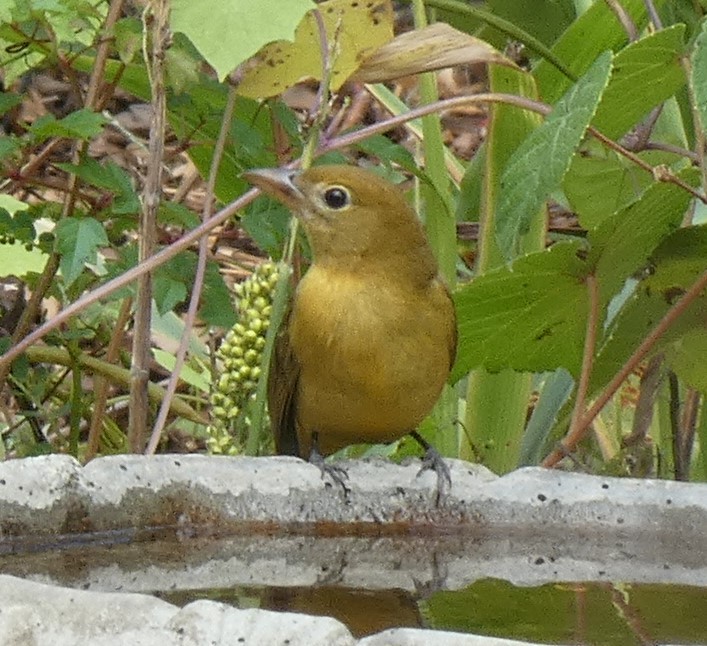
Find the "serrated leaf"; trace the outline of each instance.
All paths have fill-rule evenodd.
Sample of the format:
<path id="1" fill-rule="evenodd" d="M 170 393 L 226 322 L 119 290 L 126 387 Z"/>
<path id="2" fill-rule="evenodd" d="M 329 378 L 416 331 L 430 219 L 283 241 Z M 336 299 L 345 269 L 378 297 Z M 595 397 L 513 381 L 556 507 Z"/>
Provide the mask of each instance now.
<path id="1" fill-rule="evenodd" d="M 186 35 L 217 73 L 219 80 L 223 79 L 239 65 L 254 54 L 267 43 L 291 37 L 304 14 L 315 6 L 311 0 L 259 0 L 255 2 L 247 0 L 234 0 L 228 3 L 221 0 L 173 0 L 171 4 L 171 27 L 174 32 L 180 32 Z"/>
<path id="2" fill-rule="evenodd" d="M 639 284 L 633 295 L 616 318 L 602 344 L 592 373 L 591 390 L 595 391 L 606 383 L 620 368 L 645 336 L 649 334 L 675 302 L 689 289 L 705 270 L 705 259 L 707 255 L 707 225 L 679 229 L 666 238 L 651 255 L 650 263 L 651 271 Z M 664 351 L 669 362 L 675 359 L 677 369 L 685 368 L 691 375 L 692 368 L 685 365 L 685 353 L 689 347 L 684 339 L 706 329 L 707 295 L 703 293 L 675 322 L 671 328 L 658 342 L 653 349 L 653 353 Z M 699 357 L 703 365 L 707 367 L 707 357 L 698 354 L 695 347 L 694 356 Z"/>
<path id="3" fill-rule="evenodd" d="M 702 23 L 702 28 L 696 40 L 692 55 L 691 76 L 690 80 L 694 93 L 696 106 L 699 113 L 703 129 L 707 130 L 707 18 L 703 18 Z"/>
<path id="4" fill-rule="evenodd" d="M 153 280 L 153 296 L 158 312 L 163 315 L 185 300 L 188 294 L 184 281 L 179 279 L 174 278 L 166 272 L 159 272 L 154 275 Z"/>
<path id="5" fill-rule="evenodd" d="M 678 228 L 692 199 L 691 195 L 682 188 L 672 183 L 656 182 L 645 191 L 641 198 L 602 223 L 595 231 L 590 231 L 588 237 L 591 247 L 590 262 L 596 259 L 596 272 L 603 306 L 614 296 L 630 276 L 646 264 L 650 255 L 670 232 Z M 689 168 L 679 175 L 683 181 L 694 185 L 699 182 L 699 171 Z"/>
<path id="6" fill-rule="evenodd" d="M 79 276 L 87 263 L 95 263 L 97 259 L 97 252 L 100 247 L 107 246 L 109 242 L 106 233 L 102 224 L 93 218 L 80 218 L 70 217 L 60 220 L 55 229 L 56 242 L 57 250 L 61 256 L 60 263 L 60 269 L 66 285 L 71 285 Z"/>
<path id="7" fill-rule="evenodd" d="M 520 238 L 528 229 L 531 219 L 551 192 L 557 188 L 570 164 L 572 156 L 593 116 L 602 93 L 608 81 L 611 67 L 611 54 L 607 52 L 600 56 L 584 77 L 577 82 L 557 104 L 544 123 L 538 128 L 520 145 L 502 174 L 496 224 L 496 233 L 500 249 L 506 260 L 517 256 Z"/>
<path id="8" fill-rule="evenodd" d="M 228 329 L 236 323 L 236 315 L 231 294 L 219 270 L 217 263 L 209 262 L 206 269 L 203 292 L 199 310 L 199 316 L 209 326 Z"/>
<path id="9" fill-rule="evenodd" d="M 577 214 L 581 226 L 586 229 L 595 229 L 606 219 L 630 203 L 636 200 L 653 180 L 651 175 L 594 140 L 589 139 L 574 156 L 572 163 L 563 181 L 562 188 L 572 208 Z"/>
<path id="10" fill-rule="evenodd" d="M 454 296 L 459 324 L 458 360 L 453 370 L 452 380 L 457 380 L 471 369 L 483 367 L 492 372 L 508 368 L 524 371 L 541 372 L 563 367 L 576 376 L 580 368 L 587 313 L 587 298 L 584 280 L 589 267 L 577 256 L 582 247 L 579 243 L 559 243 L 547 250 L 516 259 L 512 268 L 504 267 L 474 279 L 471 283 L 459 289 Z"/>
<path id="11" fill-rule="evenodd" d="M 117 215 L 138 213 L 141 208 L 139 199 L 133 187 L 131 179 L 127 172 L 113 162 L 108 161 L 101 163 L 92 158 L 84 156 L 79 164 L 59 163 L 55 165 L 60 168 L 76 175 L 88 184 L 108 190 L 114 194 L 114 200 L 110 210 Z"/>
<path id="12" fill-rule="evenodd" d="M 318 8 L 326 30 L 328 43 L 336 43 L 331 75 L 331 88 L 336 91 L 359 67 L 362 57 L 393 38 L 393 12 L 390 0 L 373 0 L 365 3 L 348 0 L 329 0 L 319 4 Z M 280 41 L 269 44 L 258 53 L 256 59 L 259 63 L 247 71 L 238 87 L 238 93 L 252 98 L 261 99 L 277 95 L 304 78 L 321 79 L 323 67 L 319 31 L 316 20 L 310 11 L 303 19 L 296 31 L 294 42 Z"/>
<path id="13" fill-rule="evenodd" d="M 78 109 L 60 120 L 56 120 L 53 115 L 45 115 L 39 118 L 30 128 L 30 132 L 37 140 L 41 141 L 51 137 L 62 137 L 86 140 L 96 137 L 102 132 L 103 126 L 108 122 L 105 117 L 88 109 Z"/>
<path id="14" fill-rule="evenodd" d="M 680 62 L 680 55 L 683 49 L 684 25 L 675 25 L 630 44 L 615 56 L 611 78 L 591 124 L 610 138 L 617 138 L 623 135 L 651 110 L 677 92 L 685 83 L 684 72 Z"/>
<path id="15" fill-rule="evenodd" d="M 607 50 L 616 51 L 628 42 L 628 35 L 623 25 L 607 2 L 593 2 L 589 8 L 573 22 L 552 47 L 552 51 L 576 77 L 582 76 L 598 57 Z M 537 81 L 540 95 L 546 103 L 554 103 L 571 85 L 572 81 L 547 60 L 541 60 L 533 72 Z M 645 26 L 647 19 L 645 0 L 623 0 L 621 6 L 626 15 L 637 27 L 639 31 Z M 660 8 L 663 0 L 658 0 L 654 3 Z"/>

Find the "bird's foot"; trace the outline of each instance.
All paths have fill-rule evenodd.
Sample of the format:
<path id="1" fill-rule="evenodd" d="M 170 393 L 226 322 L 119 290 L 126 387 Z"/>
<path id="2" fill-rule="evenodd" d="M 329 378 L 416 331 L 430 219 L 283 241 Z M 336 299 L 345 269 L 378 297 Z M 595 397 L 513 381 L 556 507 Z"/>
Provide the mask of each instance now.
<path id="1" fill-rule="evenodd" d="M 314 446 L 310 453 L 309 462 L 320 469 L 322 481 L 327 476 L 336 485 L 340 486 L 343 492 L 345 501 L 348 499 L 351 490 L 346 483 L 348 476 L 347 470 L 340 466 L 326 462 L 324 458 Z"/>
<path id="2" fill-rule="evenodd" d="M 435 501 L 436 506 L 439 506 L 441 502 L 451 489 L 452 483 L 450 469 L 440 454 L 434 447 L 415 431 L 409 433 L 424 448 L 425 453 L 422 459 L 422 466 L 417 475 L 419 476 L 426 471 L 431 470 L 435 472 L 437 476 L 437 489 Z"/>

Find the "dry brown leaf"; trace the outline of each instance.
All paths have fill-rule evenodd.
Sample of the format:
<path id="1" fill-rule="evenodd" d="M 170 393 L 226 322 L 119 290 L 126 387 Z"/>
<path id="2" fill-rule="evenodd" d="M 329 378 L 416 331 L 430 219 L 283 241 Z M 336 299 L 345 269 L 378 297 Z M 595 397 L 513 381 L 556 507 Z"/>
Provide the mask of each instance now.
<path id="1" fill-rule="evenodd" d="M 380 47 L 364 59 L 355 75 L 356 80 L 368 83 L 384 82 L 406 76 L 463 64 L 476 63 L 495 63 L 518 68 L 515 64 L 486 42 L 457 30 L 445 23 L 440 22 L 427 27 L 402 34 Z"/>

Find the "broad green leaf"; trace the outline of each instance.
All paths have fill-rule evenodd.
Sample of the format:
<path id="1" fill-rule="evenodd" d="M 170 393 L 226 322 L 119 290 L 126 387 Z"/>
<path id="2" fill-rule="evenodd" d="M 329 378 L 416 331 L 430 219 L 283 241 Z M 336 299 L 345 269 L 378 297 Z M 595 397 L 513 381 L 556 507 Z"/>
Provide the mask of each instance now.
<path id="1" fill-rule="evenodd" d="M 645 336 L 649 334 L 670 308 L 697 279 L 705 270 L 705 259 L 707 255 L 707 226 L 695 226 L 677 230 L 664 240 L 651 256 L 650 263 L 651 271 L 639 284 L 633 295 L 613 323 L 598 354 L 591 379 L 591 391 L 597 391 L 618 371 Z M 675 369 L 679 371 L 684 369 L 691 383 L 700 384 L 704 378 L 707 362 L 698 352 L 703 343 L 701 335 L 705 333 L 705 313 L 707 309 L 707 295 L 703 293 L 675 322 L 674 326 L 658 341 L 652 353 L 664 351 L 669 362 L 675 361 Z M 685 339 L 696 339 L 697 345 L 692 353 L 701 360 L 702 366 L 696 373 L 695 365 L 687 362 L 685 354 L 690 349 Z"/>
<path id="2" fill-rule="evenodd" d="M 217 73 L 219 80 L 223 79 L 239 65 L 268 43 L 291 37 L 304 14 L 314 6 L 311 0 L 289 0 L 284 3 L 280 0 L 232 0 L 228 3 L 221 0 L 173 0 L 171 4 L 171 26 L 173 31 L 184 33 L 192 42 Z"/>
<path id="3" fill-rule="evenodd" d="M 505 258 L 509 259 L 517 255 L 521 236 L 528 231 L 530 220 L 551 192 L 557 188 L 570 164 L 573 154 L 594 114 L 597 104 L 608 81 L 611 65 L 611 54 L 605 51 L 597 60 L 584 77 L 577 82 L 557 104 L 544 123 L 531 134 L 516 151 L 502 175 L 500 186 L 501 193 L 498 205 L 496 232 L 500 249 Z"/>
<path id="4" fill-rule="evenodd" d="M 100 163 L 94 159 L 84 156 L 78 164 L 61 163 L 56 165 L 60 168 L 76 175 L 86 183 L 113 192 L 114 200 L 110 207 L 111 211 L 117 215 L 139 213 L 141 209 L 140 202 L 127 172 L 111 161 Z"/>
<path id="5" fill-rule="evenodd" d="M 522 25 L 523 29 L 531 34 L 550 47 L 565 28 L 571 24 L 575 17 L 575 11 L 570 2 L 559 2 L 555 0 L 489 0 L 488 4 L 493 13 L 517 25 Z"/>
<path id="6" fill-rule="evenodd" d="M 454 298 L 457 309 L 459 332 L 458 358 L 451 379 L 457 380 L 473 368 L 483 367 L 492 372 L 508 368 L 525 371 L 540 372 L 563 367 L 576 376 L 580 368 L 587 313 L 587 290 L 583 283 L 588 270 L 587 264 L 579 258 L 582 247 L 579 243 L 562 242 L 547 250 L 516 259 L 511 269 L 505 267 L 476 278 L 456 292 Z"/>
<path id="7" fill-rule="evenodd" d="M 216 262 L 207 262 L 203 291 L 199 311 L 199 316 L 208 326 L 228 329 L 236 323 L 236 316 L 233 304 L 232 295 L 224 280 Z"/>
<path id="8" fill-rule="evenodd" d="M 581 226 L 586 229 L 594 229 L 603 221 L 622 208 L 636 200 L 653 180 L 651 175 L 594 140 L 589 138 L 575 155 L 562 184 L 563 190 L 572 208 L 577 213 Z"/>
<path id="9" fill-rule="evenodd" d="M 497 473 L 506 473 L 517 466 L 527 415 L 527 406 L 531 393 L 532 375 L 511 370 L 492 373 L 480 368 L 469 373 L 464 421 L 465 432 L 459 441 L 459 458 L 478 460 Z M 498 248 L 494 225 L 500 193 L 501 172 L 518 147 L 543 121 L 540 115 L 507 104 L 495 104 L 490 108 L 488 133 L 486 138 L 483 158 L 482 183 L 480 189 L 480 233 L 475 267 L 477 274 L 484 274 L 506 263 Z M 493 64 L 489 69 L 489 84 L 491 92 L 506 92 L 537 100 L 537 93 L 534 78 L 527 72 Z M 530 214 L 528 234 L 522 237 L 519 247 L 525 252 L 542 251 L 545 244 L 545 211 L 539 207 L 535 214 Z M 471 164 L 464 179 L 475 170 Z"/>
<path id="10" fill-rule="evenodd" d="M 71 285 L 79 276 L 87 263 L 94 264 L 97 259 L 97 252 L 99 248 L 108 245 L 108 240 L 103 224 L 92 218 L 80 218 L 70 217 L 60 220 L 55 229 L 57 249 L 61 256 L 60 267 L 64 280 L 67 286 Z"/>
<path id="11" fill-rule="evenodd" d="M 358 68 L 363 56 L 392 39 L 393 35 L 393 12 L 390 0 L 377 0 L 373 2 L 353 2 L 349 0 L 329 0 L 317 6 L 324 24 L 329 44 L 334 45 L 331 66 L 331 88 L 336 91 Z M 310 11 L 297 28 L 293 42 L 281 40 L 268 45 L 259 52 L 256 59 L 260 63 L 249 69 L 238 86 L 238 93 L 256 99 L 261 99 L 277 95 L 304 78 L 321 79 L 323 70 L 319 30 L 314 15 Z"/>
<path id="12" fill-rule="evenodd" d="M 683 49 L 684 25 L 675 25 L 630 44 L 615 56 L 611 78 L 598 107 L 592 125 L 611 138 L 617 138 L 623 135 L 651 110 L 678 91 L 685 84 L 685 77 L 680 61 L 680 55 Z"/>
<path id="13" fill-rule="evenodd" d="M 666 360 L 673 370 L 686 385 L 707 394 L 707 336 L 707 325 L 700 327 L 696 327 L 688 331 L 679 339 L 675 341 L 666 353 Z"/>
<path id="14" fill-rule="evenodd" d="M 248 168 L 273 166 L 277 164 L 269 138 L 272 132 L 269 109 L 245 97 L 237 97 L 230 133 L 219 166 L 215 189 L 216 196 L 223 203 L 228 203 L 240 195 L 249 187 L 239 174 Z M 221 126 L 228 90 L 223 84 L 203 79 L 199 86 L 189 93 L 171 98 L 168 105 L 170 124 L 179 138 L 188 142 L 188 154 L 204 178 L 208 177 L 213 160 L 214 148 Z"/>
<path id="15" fill-rule="evenodd" d="M 2 266 L 0 269 L 0 276 L 16 276 L 21 278 L 32 272 L 38 274 L 42 272 L 46 264 L 47 258 L 47 254 L 43 253 L 38 247 L 34 247 L 30 250 L 26 249 L 24 245 L 18 244 L 0 246 L 0 252 L 2 255 Z"/>
<path id="16" fill-rule="evenodd" d="M 605 221 L 594 231 L 590 231 L 588 236 L 591 249 L 589 258 L 590 264 L 596 262 L 596 272 L 603 306 L 616 294 L 628 278 L 646 264 L 650 255 L 668 234 L 679 227 L 692 198 L 688 192 L 672 183 L 656 182 L 647 189 L 640 199 Z M 694 169 L 688 169 L 679 176 L 690 185 L 699 182 L 699 172 Z"/>
<path id="17" fill-rule="evenodd" d="M 691 76 L 690 81 L 692 85 L 695 97 L 696 106 L 699 113 L 703 130 L 707 130 L 707 18 L 702 19 L 702 28 L 696 40 L 692 55 Z"/>
<path id="18" fill-rule="evenodd" d="M 158 311 L 161 315 L 172 310 L 179 304 L 185 301 L 188 294 L 184 279 L 174 278 L 169 272 L 157 272 L 153 278 L 153 297 Z"/>
<path id="19" fill-rule="evenodd" d="M 52 115 L 45 115 L 39 118 L 30 128 L 30 132 L 39 142 L 51 137 L 62 137 L 86 140 L 97 137 L 102 131 L 103 127 L 108 121 L 105 117 L 88 109 L 82 108 L 71 113 L 59 121 Z"/>
<path id="20" fill-rule="evenodd" d="M 28 205 L 25 203 L 9 195 L 0 192 L 0 209 L 6 210 L 9 214 L 14 215 L 19 211 L 23 211 L 28 209 Z"/>
<path id="21" fill-rule="evenodd" d="M 628 42 L 628 36 L 625 29 L 608 3 L 604 1 L 594 1 L 591 7 L 573 22 L 552 48 L 552 52 L 563 61 L 568 68 L 578 77 L 582 76 L 602 52 L 609 50 L 616 51 Z M 542 101 L 552 104 L 567 91 L 573 81 L 544 59 L 537 66 L 534 71 Z M 647 18 L 644 0 L 622 0 L 621 7 L 628 17 L 640 30 L 645 26 Z M 660 8 L 666 0 L 658 0 L 654 3 Z"/>

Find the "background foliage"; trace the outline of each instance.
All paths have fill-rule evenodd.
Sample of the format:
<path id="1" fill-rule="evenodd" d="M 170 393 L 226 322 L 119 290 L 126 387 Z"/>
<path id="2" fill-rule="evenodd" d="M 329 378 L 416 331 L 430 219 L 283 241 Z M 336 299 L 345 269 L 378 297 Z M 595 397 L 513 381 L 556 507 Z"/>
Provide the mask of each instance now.
<path id="1" fill-rule="evenodd" d="M 0 197 L 0 241 L 3 255 L 2 376 L 6 383 L 2 451 L 14 456 L 65 450 L 84 458 L 129 449 L 261 453 L 270 450 L 264 406 L 265 366 L 274 328 L 285 304 L 290 271 L 282 261 L 264 293 L 253 283 L 239 290 L 261 300 L 234 303 L 233 283 L 243 281 L 264 258 L 293 260 L 288 216 L 278 206 L 254 195 L 238 174 L 252 167 L 344 161 L 371 165 L 394 181 L 413 176 L 411 194 L 456 297 L 460 337 L 458 358 L 449 388 L 421 431 L 445 453 L 485 463 L 498 472 L 538 463 L 612 473 L 703 480 L 707 477 L 707 417 L 702 412 L 707 383 L 707 267 L 705 129 L 707 118 L 707 6 L 703 0 L 560 1 L 415 1 L 412 7 L 334 0 L 318 5 L 308 1 L 223 2 L 172 1 L 169 39 L 158 31 L 163 2 L 145 8 L 119 2 L 0 0 L 0 39 L 3 193 Z M 485 140 L 470 161 L 446 144 L 442 117 L 461 106 L 480 110 Z M 482 79 L 475 91 L 439 101 L 433 69 L 452 65 Z M 145 387 L 151 440 L 125 419 L 126 398 Z M 133 281 L 150 269 L 152 313 L 145 338 L 131 321 L 144 284 Z M 152 353 L 147 386 L 130 367 L 136 343 Z M 165 105 L 167 153 L 155 159 L 161 100 Z M 210 420 L 209 411 L 220 382 L 227 384 L 229 405 Z M 405 440 L 393 446 L 348 450 L 403 455 L 413 448 Z M 38 89 L 39 80 L 61 83 L 61 101 Z M 147 109 L 142 131 L 118 116 Z M 425 27 L 428 21 L 452 25 L 441 40 Z M 139 247 L 152 237 L 157 241 L 147 259 Z M 239 355 L 238 336 L 251 335 L 247 351 Z M 415 39 L 393 40 L 394 34 L 416 29 Z M 229 352 L 215 350 L 230 328 Z M 306 248 L 293 262 L 297 273 L 306 262 Z M 156 222 L 145 223 L 149 205 L 156 205 Z M 474 222 L 479 235 L 457 240 Z M 160 179 L 158 193 L 150 190 L 150 177 Z"/>

